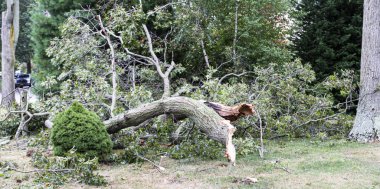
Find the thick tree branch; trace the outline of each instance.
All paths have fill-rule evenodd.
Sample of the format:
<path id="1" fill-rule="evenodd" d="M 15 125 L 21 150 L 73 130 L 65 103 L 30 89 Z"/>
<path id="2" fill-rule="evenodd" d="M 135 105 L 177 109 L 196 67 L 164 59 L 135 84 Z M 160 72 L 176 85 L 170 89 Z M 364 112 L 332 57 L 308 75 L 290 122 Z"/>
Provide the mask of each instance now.
<path id="1" fill-rule="evenodd" d="M 239 77 L 240 77 L 246 74 L 251 73 L 253 72 L 244 72 L 239 74 L 234 73 L 230 73 L 225 75 L 220 79 L 218 83 L 220 84 L 218 85 L 222 84 L 222 81 L 228 77 L 232 76 Z"/>
<path id="2" fill-rule="evenodd" d="M 206 106 L 204 102 L 195 100 L 185 97 L 170 97 L 146 104 L 134 109 L 132 109 L 116 116 L 104 122 L 106 126 L 108 133 L 115 133 L 125 128 L 135 126 L 141 124 L 146 120 L 164 114 L 177 114 L 184 115 L 194 121 L 197 128 L 203 132 L 210 138 L 226 145 L 226 152 L 227 156 L 232 163 L 235 159 L 235 153 L 231 138 L 235 128 L 226 120 L 221 117 L 212 109 Z"/>

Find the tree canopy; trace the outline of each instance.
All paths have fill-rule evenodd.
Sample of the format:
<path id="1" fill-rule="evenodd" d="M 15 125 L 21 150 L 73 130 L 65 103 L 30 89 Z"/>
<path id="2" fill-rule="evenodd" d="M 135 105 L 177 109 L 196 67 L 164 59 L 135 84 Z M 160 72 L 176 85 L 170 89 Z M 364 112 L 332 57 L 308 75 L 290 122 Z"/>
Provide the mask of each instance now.
<path id="1" fill-rule="evenodd" d="M 303 0 L 297 7 L 301 11 L 300 18 L 300 28 L 298 34 L 293 37 L 296 53 L 305 63 L 310 63 L 317 74 L 318 80 L 322 80 L 335 72 L 348 69 L 358 72 L 360 67 L 361 43 L 363 4 L 363 0 L 353 0 L 349 1 L 341 0 Z"/>

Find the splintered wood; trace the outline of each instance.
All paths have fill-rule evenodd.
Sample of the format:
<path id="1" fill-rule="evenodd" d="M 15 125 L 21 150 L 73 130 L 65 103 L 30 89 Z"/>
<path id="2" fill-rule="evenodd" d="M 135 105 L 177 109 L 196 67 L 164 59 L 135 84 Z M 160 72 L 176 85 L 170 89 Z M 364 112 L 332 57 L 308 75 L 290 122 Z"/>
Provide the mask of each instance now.
<path id="1" fill-rule="evenodd" d="M 239 118 L 245 116 L 254 115 L 255 113 L 254 106 L 251 104 L 242 104 L 234 106 L 227 106 L 219 103 L 211 102 L 204 102 L 205 104 L 206 105 L 211 108 L 216 112 L 222 117 L 227 120 L 234 121 L 235 121 Z"/>

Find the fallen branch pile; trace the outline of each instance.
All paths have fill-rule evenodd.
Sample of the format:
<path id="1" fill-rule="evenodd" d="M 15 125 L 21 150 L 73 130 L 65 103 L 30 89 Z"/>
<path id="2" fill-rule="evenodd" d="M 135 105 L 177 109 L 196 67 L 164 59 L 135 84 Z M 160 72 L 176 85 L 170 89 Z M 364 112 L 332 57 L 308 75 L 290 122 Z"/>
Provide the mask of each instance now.
<path id="1" fill-rule="evenodd" d="M 198 129 L 204 133 L 210 138 L 221 143 L 226 146 L 226 156 L 230 162 L 235 163 L 235 148 L 232 142 L 232 138 L 233 134 L 236 129 L 230 122 L 238 119 L 239 117 L 244 116 L 253 115 L 255 112 L 252 104 L 243 104 L 231 107 L 217 103 L 200 101 L 185 97 L 169 97 L 145 104 L 117 115 L 108 120 L 104 121 L 108 133 L 111 134 L 116 133 L 123 129 L 130 127 L 135 127 L 150 119 L 164 114 L 175 115 L 175 117 L 188 118 L 192 120 Z M 53 126 L 52 122 L 46 120 L 45 125 L 50 128 Z"/>

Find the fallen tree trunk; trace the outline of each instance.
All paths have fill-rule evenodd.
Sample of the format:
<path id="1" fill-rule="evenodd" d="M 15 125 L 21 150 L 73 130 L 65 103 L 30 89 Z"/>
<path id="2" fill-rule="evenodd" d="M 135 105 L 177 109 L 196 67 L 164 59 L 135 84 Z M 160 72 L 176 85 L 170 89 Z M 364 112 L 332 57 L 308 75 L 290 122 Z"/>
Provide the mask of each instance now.
<path id="1" fill-rule="evenodd" d="M 178 114 L 183 115 L 193 120 L 200 130 L 208 135 L 212 139 L 216 140 L 220 142 L 225 142 L 227 134 L 227 129 L 226 127 L 231 124 L 226 124 L 225 120 L 221 117 L 212 109 L 206 106 L 203 102 L 195 100 L 185 97 L 172 97 L 163 99 L 146 104 L 134 109 L 132 109 L 116 116 L 104 122 L 107 128 L 107 132 L 111 134 L 119 131 L 122 129 L 133 126 L 136 126 L 142 123 L 148 119 L 164 114 Z"/>
<path id="2" fill-rule="evenodd" d="M 241 117 L 247 116 L 256 114 L 255 113 L 254 106 L 251 104 L 241 104 L 233 106 L 228 106 L 218 103 L 204 101 L 206 102 L 202 102 L 207 106 L 211 108 L 220 116 L 227 120 L 231 121 L 235 121 Z M 179 114 L 175 114 L 176 115 L 173 115 L 174 122 L 179 121 L 184 119 L 188 116 Z"/>
<path id="3" fill-rule="evenodd" d="M 208 137 L 221 143 L 226 146 L 226 156 L 230 162 L 235 163 L 236 154 L 235 152 L 235 148 L 232 142 L 232 138 L 235 128 L 230 122 L 229 120 L 234 121 L 240 117 L 254 114 L 253 105 L 249 104 L 243 104 L 231 107 L 217 103 L 200 101 L 185 97 L 168 97 L 160 100 L 145 104 L 115 116 L 110 119 L 103 122 L 105 125 L 108 133 L 111 134 L 116 133 L 121 130 L 130 127 L 134 127 L 139 125 L 152 118 L 165 114 L 172 114 L 181 117 L 181 119 L 186 117 L 191 119 L 199 130 L 205 133 Z M 46 127 L 51 128 L 53 127 L 53 123 L 48 120 L 45 123 Z"/>
<path id="4" fill-rule="evenodd" d="M 146 104 L 134 109 L 132 109 L 116 116 L 104 122 L 108 133 L 115 133 L 125 128 L 138 125 L 142 123 L 146 120 L 164 114 L 177 114 L 184 115 L 194 121 L 198 129 L 205 133 L 208 137 L 221 143 L 226 146 L 226 156 L 233 164 L 235 161 L 235 149 L 232 143 L 232 137 L 235 127 L 231 125 L 229 121 L 224 119 L 216 113 L 213 109 L 208 107 L 201 101 L 194 100 L 186 97 L 170 97 Z"/>

